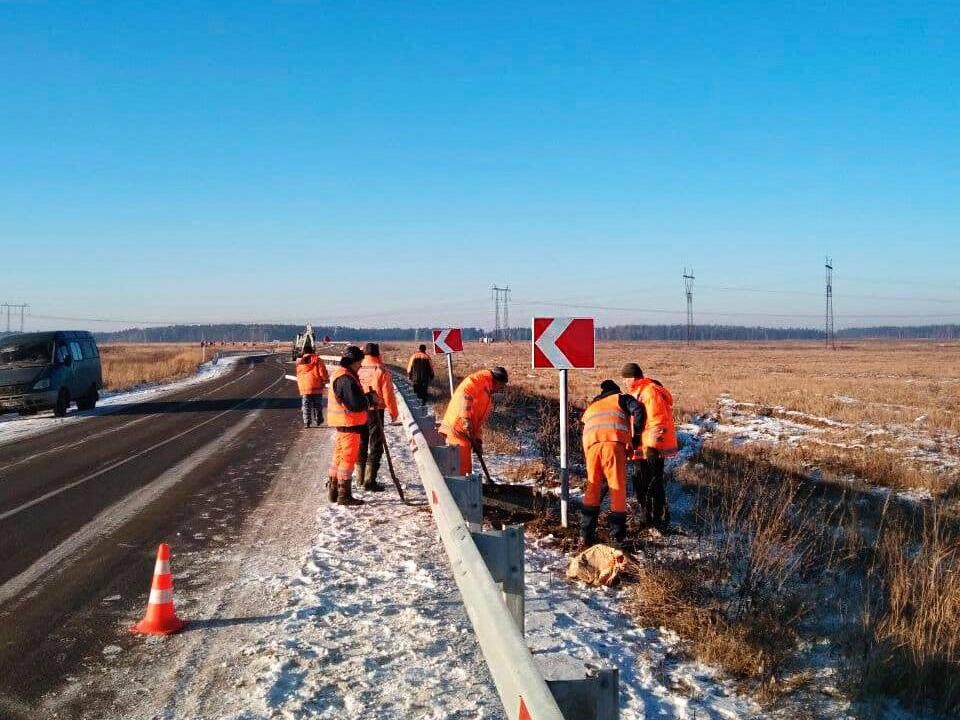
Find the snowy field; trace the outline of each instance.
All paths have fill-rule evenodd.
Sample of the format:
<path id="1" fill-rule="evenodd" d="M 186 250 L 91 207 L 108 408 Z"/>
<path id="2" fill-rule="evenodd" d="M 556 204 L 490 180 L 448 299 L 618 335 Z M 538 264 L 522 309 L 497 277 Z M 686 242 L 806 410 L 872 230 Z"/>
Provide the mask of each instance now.
<path id="1" fill-rule="evenodd" d="M 118 392 L 103 392 L 95 410 L 81 411 L 72 406 L 65 418 L 54 417 L 52 409 L 33 416 L 22 417 L 15 413 L 0 414 L 0 444 L 50 431 L 69 423 L 76 423 L 87 418 L 110 413 L 123 406 L 155 400 L 170 394 L 223 376 L 231 372 L 242 357 L 225 357 L 216 362 L 209 362 L 202 365 L 195 374 L 174 382 L 145 385 Z"/>

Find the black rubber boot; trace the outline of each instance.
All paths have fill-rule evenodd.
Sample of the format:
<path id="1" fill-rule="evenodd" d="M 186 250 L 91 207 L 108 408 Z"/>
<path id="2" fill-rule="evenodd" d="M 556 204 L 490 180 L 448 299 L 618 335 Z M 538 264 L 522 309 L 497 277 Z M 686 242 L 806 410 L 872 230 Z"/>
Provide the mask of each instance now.
<path id="1" fill-rule="evenodd" d="M 338 480 L 334 477 L 329 477 L 327 483 L 328 495 L 328 499 L 330 503 L 336 503 L 338 498 Z"/>
<path id="2" fill-rule="evenodd" d="M 583 506 L 581 509 L 580 519 L 581 533 L 581 549 L 587 549 L 596 543 L 596 531 L 600 507 Z"/>
<path id="3" fill-rule="evenodd" d="M 609 544 L 613 547 L 619 549 L 623 548 L 626 538 L 626 513 L 622 512 L 610 512 L 608 516 Z"/>
<path id="4" fill-rule="evenodd" d="M 381 492 L 386 490 L 386 486 L 380 483 L 376 479 L 378 468 L 375 468 L 373 463 L 368 461 L 365 471 L 365 478 L 362 486 L 364 490 L 374 492 Z"/>
<path id="5" fill-rule="evenodd" d="M 344 506 L 356 506 L 363 505 L 365 501 L 352 497 L 352 483 L 350 478 L 338 481 L 338 495 L 337 504 Z"/>

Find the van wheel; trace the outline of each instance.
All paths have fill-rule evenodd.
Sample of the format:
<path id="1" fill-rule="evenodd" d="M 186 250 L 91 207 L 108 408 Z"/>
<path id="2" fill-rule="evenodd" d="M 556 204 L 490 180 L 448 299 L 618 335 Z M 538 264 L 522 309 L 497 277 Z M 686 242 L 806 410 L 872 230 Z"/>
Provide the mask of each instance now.
<path id="1" fill-rule="evenodd" d="M 95 386 L 91 386 L 89 393 L 84 397 L 77 400 L 77 406 L 78 410 L 90 410 L 94 409 L 99 398 L 98 392 Z"/>
<path id="2" fill-rule="evenodd" d="M 65 417 L 70 403 L 70 399 L 69 392 L 65 389 L 61 389 L 58 395 L 55 407 L 54 408 L 54 415 L 58 417 Z"/>

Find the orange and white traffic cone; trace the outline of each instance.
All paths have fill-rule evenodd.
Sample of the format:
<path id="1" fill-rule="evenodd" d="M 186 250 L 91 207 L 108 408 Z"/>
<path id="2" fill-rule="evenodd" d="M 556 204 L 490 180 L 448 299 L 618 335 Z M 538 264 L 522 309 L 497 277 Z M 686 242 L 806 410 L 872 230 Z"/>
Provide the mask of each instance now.
<path id="1" fill-rule="evenodd" d="M 144 619 L 130 628 L 131 633 L 163 635 L 174 633 L 184 628 L 187 623 L 176 616 L 173 600 L 173 581 L 170 569 L 170 549 L 168 544 L 160 543 L 158 550 L 154 574 L 149 598 Z"/>

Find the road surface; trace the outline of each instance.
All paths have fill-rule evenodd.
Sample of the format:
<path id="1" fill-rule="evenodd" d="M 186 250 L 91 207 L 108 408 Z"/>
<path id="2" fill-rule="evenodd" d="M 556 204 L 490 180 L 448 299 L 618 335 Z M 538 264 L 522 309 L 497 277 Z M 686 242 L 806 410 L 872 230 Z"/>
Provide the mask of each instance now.
<path id="1" fill-rule="evenodd" d="M 116 635 L 117 605 L 103 599 L 117 598 L 120 605 L 146 596 L 156 544 L 168 540 L 177 554 L 235 537 L 244 519 L 269 489 L 274 472 L 301 431 L 295 385 L 285 379 L 282 358 L 274 356 L 239 363 L 233 373 L 153 401 L 117 406 L 114 411 L 61 426 L 58 430 L 0 445 L 0 717 L 29 717 L 33 700 L 60 684 Z"/>

